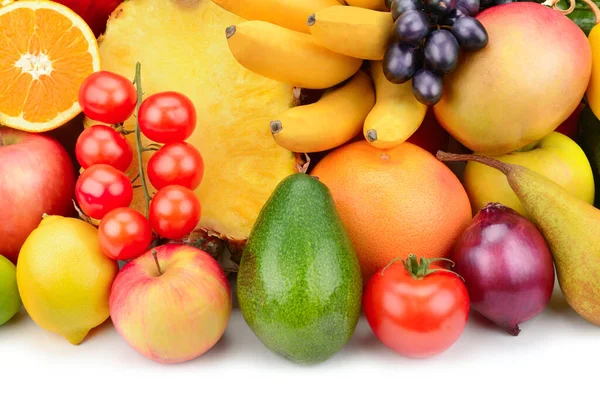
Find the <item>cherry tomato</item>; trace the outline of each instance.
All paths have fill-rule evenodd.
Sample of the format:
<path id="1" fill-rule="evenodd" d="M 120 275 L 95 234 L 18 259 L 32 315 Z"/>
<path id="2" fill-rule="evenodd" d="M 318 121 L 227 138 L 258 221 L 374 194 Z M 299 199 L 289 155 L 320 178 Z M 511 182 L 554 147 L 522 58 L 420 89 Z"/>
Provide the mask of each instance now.
<path id="1" fill-rule="evenodd" d="M 126 207 L 122 207 L 109 212 L 102 220 L 98 230 L 98 237 L 100 248 L 107 257 L 117 260 L 127 260 L 139 256 L 147 250 L 152 240 L 152 231 L 149 220 L 135 210 Z"/>
<path id="2" fill-rule="evenodd" d="M 141 105 L 138 118 L 140 128 L 146 137 L 155 142 L 162 143 L 170 143 L 184 141 L 192 134 L 196 126 L 196 119 L 197 119 L 195 107 L 189 98 L 182 94 L 177 92 L 161 92 L 148 97 Z"/>
<path id="3" fill-rule="evenodd" d="M 79 93 L 79 102 L 83 112 L 88 117 L 94 120 L 109 124 L 115 124 L 124 122 L 132 115 L 137 103 L 137 94 L 136 89 L 132 82 L 120 75 L 106 71 L 100 71 L 92 74 L 85 79 L 80 88 Z"/>
<path id="4" fill-rule="evenodd" d="M 102 164 L 92 166 L 84 171 L 80 176 L 77 181 L 75 189 L 75 195 L 78 203 L 82 211 L 91 218 L 97 219 L 101 219 L 109 212 L 117 208 L 129 206 L 133 198 L 133 190 L 132 185 L 127 176 L 122 172 L 111 166 Z"/>
<path id="5" fill-rule="evenodd" d="M 149 215 L 151 225 L 155 232 L 164 238 L 171 239 L 179 239 L 184 237 L 193 231 L 200 220 L 201 212 L 201 204 L 194 192 L 187 188 L 176 185 L 172 185 L 159 190 L 155 195 L 151 202 Z"/>
<path id="6" fill-rule="evenodd" d="M 148 177 L 153 186 L 158 189 L 171 185 L 180 185 L 192 190 L 196 189 L 201 182 L 204 172 L 204 165 L 203 160 L 198 150 L 193 146 L 184 142 L 177 142 L 164 145 L 160 150 L 153 154 L 148 163 L 147 170 Z"/>
<path id="7" fill-rule="evenodd" d="M 133 151 L 129 142 L 120 134 L 110 127 L 102 125 L 95 125 L 82 132 L 77 141 L 75 149 L 76 157 L 81 166 L 86 169 L 95 164 L 106 164 L 114 167 L 119 170 L 124 171 L 130 166 L 133 158 Z"/>
<path id="8" fill-rule="evenodd" d="M 467 322 L 470 304 L 467 290 L 461 278 L 448 270 L 428 265 L 430 261 L 422 259 L 420 264 L 412 254 L 407 261 L 405 266 L 397 262 L 377 272 L 368 283 L 365 289 L 363 300 L 363 309 L 368 322 L 376 336 L 388 347 L 405 356 L 416 358 L 430 357 L 446 350 L 456 342 L 463 332 Z"/>

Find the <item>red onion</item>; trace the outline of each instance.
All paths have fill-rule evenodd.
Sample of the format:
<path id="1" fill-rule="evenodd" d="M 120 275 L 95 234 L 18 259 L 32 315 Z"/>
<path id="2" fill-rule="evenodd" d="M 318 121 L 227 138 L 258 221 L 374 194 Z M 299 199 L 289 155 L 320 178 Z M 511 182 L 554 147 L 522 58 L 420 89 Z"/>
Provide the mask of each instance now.
<path id="1" fill-rule="evenodd" d="M 462 276 L 469 293 L 472 308 L 516 337 L 520 333 L 519 323 L 529 320 L 539 314 L 548 304 L 553 290 L 555 277 L 552 257 L 549 249 L 543 237 L 534 224 L 513 210 L 498 203 L 490 203 L 476 215 L 471 224 L 460 237 L 455 246 L 453 259 L 456 263 L 455 271 Z"/>

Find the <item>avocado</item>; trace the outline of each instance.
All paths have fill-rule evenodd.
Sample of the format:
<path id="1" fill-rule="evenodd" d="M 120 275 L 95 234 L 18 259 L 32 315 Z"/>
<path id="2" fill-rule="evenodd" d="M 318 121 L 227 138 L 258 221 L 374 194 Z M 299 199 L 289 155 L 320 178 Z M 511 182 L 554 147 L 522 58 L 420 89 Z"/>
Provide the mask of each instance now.
<path id="1" fill-rule="evenodd" d="M 250 235 L 241 260 L 237 281 L 238 299 L 242 313 L 248 325 L 268 349 L 298 364 L 315 364 L 327 360 L 342 348 L 350 339 L 356 327 L 361 312 L 362 281 L 358 259 L 342 223 L 328 188 L 316 178 L 300 173 L 288 177 L 280 183 L 262 209 Z"/>
<path id="2" fill-rule="evenodd" d="M 600 122 L 588 105 L 582 111 L 579 122 L 579 129 L 577 141 L 580 146 L 586 155 L 591 165 L 593 173 L 597 192 L 599 188 L 600 182 Z M 600 209 L 600 195 L 597 193 L 595 199 L 595 206 Z"/>

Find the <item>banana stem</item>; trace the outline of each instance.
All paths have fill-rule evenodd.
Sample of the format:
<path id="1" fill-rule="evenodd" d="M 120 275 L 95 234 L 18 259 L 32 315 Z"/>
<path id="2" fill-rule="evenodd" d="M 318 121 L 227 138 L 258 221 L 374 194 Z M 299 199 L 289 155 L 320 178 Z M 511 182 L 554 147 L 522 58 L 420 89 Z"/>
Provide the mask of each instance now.
<path id="1" fill-rule="evenodd" d="M 139 110 L 143 100 L 143 94 L 141 80 L 141 62 L 136 62 L 136 70 L 134 83 L 137 91 L 137 99 L 135 124 L 136 149 L 138 160 L 139 175 L 141 180 L 141 184 L 144 194 L 146 204 L 145 211 L 146 218 L 149 218 L 149 207 L 151 199 L 148 189 L 146 181 L 142 156 L 143 150 L 143 146 L 141 140 L 141 131 L 139 123 Z"/>

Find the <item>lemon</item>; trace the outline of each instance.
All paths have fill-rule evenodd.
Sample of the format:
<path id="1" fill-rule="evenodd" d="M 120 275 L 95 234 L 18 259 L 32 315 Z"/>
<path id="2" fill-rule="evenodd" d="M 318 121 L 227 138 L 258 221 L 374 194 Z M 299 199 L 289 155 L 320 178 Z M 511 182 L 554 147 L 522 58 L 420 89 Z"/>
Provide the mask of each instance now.
<path id="1" fill-rule="evenodd" d="M 109 296 L 112 283 L 118 271 L 117 263 L 103 254 L 98 244 L 96 228 L 78 219 L 50 216 L 45 218 L 26 240 L 19 255 L 17 265 L 17 278 L 18 288 L 25 308 L 37 325 L 49 331 L 62 335 L 71 343 L 77 345 L 83 341 L 90 329 L 99 325 L 109 317 Z"/>

